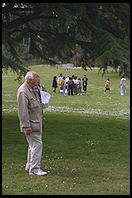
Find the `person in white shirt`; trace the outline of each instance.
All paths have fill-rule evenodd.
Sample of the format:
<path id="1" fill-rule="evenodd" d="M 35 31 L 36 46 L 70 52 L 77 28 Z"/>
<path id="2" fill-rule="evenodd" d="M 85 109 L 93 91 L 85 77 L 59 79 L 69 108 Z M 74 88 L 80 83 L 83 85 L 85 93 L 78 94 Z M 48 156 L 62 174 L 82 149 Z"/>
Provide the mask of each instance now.
<path id="1" fill-rule="evenodd" d="M 66 88 L 65 92 L 67 95 L 68 91 L 68 84 L 69 76 L 67 76 L 65 80 L 66 84 Z"/>
<path id="2" fill-rule="evenodd" d="M 81 86 L 82 88 L 81 84 L 81 80 L 82 79 L 78 78 L 77 89 L 78 94 L 76 95 L 82 95 L 81 92 Z"/>
<path id="3" fill-rule="evenodd" d="M 120 81 L 121 88 L 120 91 L 121 95 L 125 95 L 126 93 L 126 80 L 124 76 L 123 75 Z"/>

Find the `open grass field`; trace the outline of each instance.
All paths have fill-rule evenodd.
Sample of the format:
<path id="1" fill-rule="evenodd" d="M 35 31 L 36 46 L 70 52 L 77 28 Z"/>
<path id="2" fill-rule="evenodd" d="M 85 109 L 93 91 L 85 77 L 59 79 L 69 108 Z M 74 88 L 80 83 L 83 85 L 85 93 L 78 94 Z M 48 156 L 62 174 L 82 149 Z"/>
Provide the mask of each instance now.
<path id="1" fill-rule="evenodd" d="M 46 129 L 43 135 L 43 154 L 41 164 L 43 170 L 48 171 L 48 175 L 43 177 L 33 176 L 29 176 L 25 170 L 25 166 L 28 146 L 24 135 L 19 132 L 19 122 L 17 114 L 16 92 L 21 83 L 14 81 L 16 75 L 11 72 L 2 75 L 2 162 L 2 194 L 5 195 L 130 195 L 130 119 L 130 82 L 127 78 L 126 93 L 125 97 L 120 95 L 120 78 L 117 73 L 110 71 L 103 78 L 99 75 L 97 70 L 89 70 L 85 71 L 81 69 L 69 69 L 67 72 L 63 67 L 56 68 L 49 66 L 40 66 L 32 66 L 31 69 L 38 72 L 41 78 L 41 83 L 44 84 L 48 91 L 51 95 L 51 99 L 49 108 L 45 110 L 45 119 Z M 76 75 L 81 78 L 86 74 L 88 78 L 88 86 L 87 93 L 81 96 L 63 96 L 58 93 L 52 93 L 52 80 L 54 75 L 58 76 L 61 73 L 66 76 Z M 104 94 L 104 84 L 107 77 L 111 78 L 111 86 L 112 94 L 108 93 Z"/>

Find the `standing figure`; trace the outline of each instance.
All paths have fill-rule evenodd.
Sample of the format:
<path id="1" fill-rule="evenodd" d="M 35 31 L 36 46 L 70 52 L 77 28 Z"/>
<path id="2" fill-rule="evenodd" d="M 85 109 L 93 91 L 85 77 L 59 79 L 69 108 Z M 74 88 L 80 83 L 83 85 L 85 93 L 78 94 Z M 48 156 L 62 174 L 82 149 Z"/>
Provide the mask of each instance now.
<path id="1" fill-rule="evenodd" d="M 61 81 L 63 77 L 62 73 L 61 73 L 57 80 L 57 82 L 59 89 L 59 93 L 61 93 L 60 84 Z"/>
<path id="2" fill-rule="evenodd" d="M 126 80 L 124 76 L 123 75 L 120 81 L 121 89 L 120 91 L 121 95 L 125 95 L 126 93 Z"/>
<path id="3" fill-rule="evenodd" d="M 107 89 L 111 94 L 110 85 L 110 79 L 108 78 L 105 83 L 105 88 L 104 93 L 106 93 Z"/>
<path id="4" fill-rule="evenodd" d="M 25 78 L 25 82 L 18 88 L 17 95 L 18 111 L 18 115 L 20 122 L 20 130 L 25 134 L 28 144 L 29 144 L 28 149 L 27 163 L 25 169 L 25 170 L 29 171 L 29 175 L 36 175 L 40 176 L 48 174 L 40 169 L 43 145 L 42 140 L 42 135 L 44 128 L 43 106 L 41 99 L 39 86 L 43 86 L 41 85 L 40 84 L 40 77 L 37 72 L 30 71 L 26 74 Z"/>
<path id="5" fill-rule="evenodd" d="M 58 77 L 54 76 L 53 78 L 52 86 L 53 88 L 53 92 L 55 92 L 56 94 L 57 82 L 56 78 Z"/>
<path id="6" fill-rule="evenodd" d="M 87 89 L 87 85 L 88 79 L 85 74 L 83 78 L 82 77 L 83 85 L 83 92 L 86 93 Z"/>
<path id="7" fill-rule="evenodd" d="M 63 95 L 66 96 L 66 79 L 67 78 L 63 77 L 64 81 L 63 86 Z"/>
<path id="8" fill-rule="evenodd" d="M 74 89 L 73 90 L 74 94 L 76 94 L 77 96 L 78 92 L 77 88 L 78 80 L 76 75 L 73 80 L 74 84 Z"/>
<path id="9" fill-rule="evenodd" d="M 65 78 L 64 76 L 60 81 L 60 93 L 63 94 L 63 90 Z"/>
<path id="10" fill-rule="evenodd" d="M 67 95 L 68 91 L 68 84 L 69 76 L 67 76 L 65 80 L 66 85 L 66 89 L 65 92 Z"/>
<path id="11" fill-rule="evenodd" d="M 78 82 L 77 87 L 78 91 L 78 95 L 82 95 L 81 92 L 81 86 L 82 88 L 81 84 L 81 80 L 82 79 L 78 78 Z"/>
<path id="12" fill-rule="evenodd" d="M 73 81 L 71 77 L 69 77 L 69 79 L 67 83 L 68 85 L 68 95 L 73 95 L 74 82 Z"/>

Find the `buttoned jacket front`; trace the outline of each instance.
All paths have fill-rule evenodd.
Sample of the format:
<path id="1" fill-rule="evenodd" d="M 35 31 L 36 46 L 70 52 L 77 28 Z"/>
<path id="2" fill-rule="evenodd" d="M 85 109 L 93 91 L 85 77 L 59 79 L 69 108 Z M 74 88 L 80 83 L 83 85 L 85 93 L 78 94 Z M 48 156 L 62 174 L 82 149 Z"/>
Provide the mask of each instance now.
<path id="1" fill-rule="evenodd" d="M 41 132 L 44 124 L 43 115 L 43 105 L 42 105 L 39 93 L 39 90 L 31 88 L 27 83 L 28 82 L 24 82 L 19 88 L 17 94 L 18 111 L 18 115 L 20 122 L 20 126 L 21 132 L 24 132 L 26 127 L 31 127 L 33 132 Z"/>

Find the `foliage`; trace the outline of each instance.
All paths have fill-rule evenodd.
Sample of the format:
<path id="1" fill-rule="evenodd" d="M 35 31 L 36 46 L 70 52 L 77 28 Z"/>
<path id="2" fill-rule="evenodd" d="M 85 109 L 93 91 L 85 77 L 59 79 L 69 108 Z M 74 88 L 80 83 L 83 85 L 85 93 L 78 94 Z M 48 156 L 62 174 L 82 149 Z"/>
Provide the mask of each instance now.
<path id="1" fill-rule="evenodd" d="M 129 77 L 130 63 L 129 51 L 130 33 L 130 7 L 129 3 L 2 3 L 2 30 L 3 34 L 2 41 L 3 46 L 8 53 L 3 52 L 3 69 L 8 63 L 7 57 L 10 57 L 12 64 L 12 68 L 16 67 L 16 61 L 19 71 L 23 67 L 19 67 L 21 64 L 19 54 L 17 50 L 20 45 L 26 43 L 30 52 L 35 58 L 43 60 L 43 63 L 53 64 L 64 62 L 73 61 L 77 44 L 79 47 L 79 53 L 81 51 L 80 57 L 77 62 L 85 69 L 91 66 L 98 65 L 105 72 L 109 64 L 115 69 L 114 62 L 117 61 L 120 63 L 120 73 L 126 73 Z"/>

